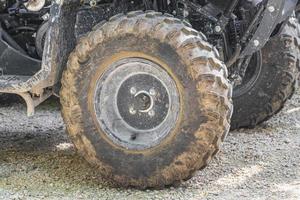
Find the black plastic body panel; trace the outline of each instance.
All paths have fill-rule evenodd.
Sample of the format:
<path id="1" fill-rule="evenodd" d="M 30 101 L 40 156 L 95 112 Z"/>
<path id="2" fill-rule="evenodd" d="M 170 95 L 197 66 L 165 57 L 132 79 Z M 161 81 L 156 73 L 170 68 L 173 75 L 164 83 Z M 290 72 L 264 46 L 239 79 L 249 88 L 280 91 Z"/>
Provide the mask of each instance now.
<path id="1" fill-rule="evenodd" d="M 1 75 L 18 75 L 31 76 L 40 69 L 41 65 L 41 61 L 36 59 L 34 59 L 16 50 L 8 44 L 2 39 L 0 37 L 0 71 Z"/>
<path id="2" fill-rule="evenodd" d="M 101 5 L 103 6 L 93 7 L 93 8 L 86 6 L 79 7 L 76 16 L 75 30 L 75 34 L 76 38 L 80 38 L 80 36 L 87 33 L 91 31 L 94 26 L 104 20 L 108 20 L 111 17 L 119 13 L 129 12 L 128 6 L 124 5 L 116 5 L 118 6 L 112 9 L 109 5 Z"/>

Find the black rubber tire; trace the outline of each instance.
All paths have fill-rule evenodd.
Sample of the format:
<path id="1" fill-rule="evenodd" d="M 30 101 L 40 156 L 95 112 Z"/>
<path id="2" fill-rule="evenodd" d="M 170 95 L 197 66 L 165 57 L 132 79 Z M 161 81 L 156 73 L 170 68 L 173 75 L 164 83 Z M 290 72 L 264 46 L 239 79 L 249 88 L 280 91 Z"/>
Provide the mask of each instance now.
<path id="1" fill-rule="evenodd" d="M 217 50 L 206 42 L 206 37 L 179 20 L 170 16 L 151 11 L 145 13 L 137 11 L 113 17 L 106 23 L 96 26 L 94 30 L 80 40 L 75 50 L 70 55 L 67 68 L 63 74 L 61 94 L 62 113 L 68 131 L 78 150 L 88 162 L 100 169 L 99 173 L 108 179 L 123 187 L 133 186 L 141 189 L 148 188 L 159 188 L 177 183 L 190 177 L 197 169 L 204 168 L 218 150 L 220 145 L 230 128 L 230 120 L 232 112 L 231 87 L 227 79 L 227 70 L 223 63 L 217 59 Z M 118 52 L 137 52 L 142 53 L 166 63 L 177 81 L 176 82 L 181 97 L 181 116 L 178 120 L 176 127 L 163 142 L 152 148 L 144 150 L 129 150 L 116 145 L 109 142 L 102 130 L 97 127 L 92 110 L 89 106 L 90 85 L 93 84 L 93 77 L 98 70 L 104 71 L 107 66 L 102 66 L 103 60 L 109 60 L 113 56 L 119 56 Z M 139 57 L 142 55 L 131 55 Z"/>
<path id="2" fill-rule="evenodd" d="M 22 98 L 19 96 L 15 94 L 12 94 L 0 93 L 0 107 L 4 107 L 13 105 L 14 104 L 22 102 Z"/>
<path id="3" fill-rule="evenodd" d="M 248 91 L 239 96 L 233 95 L 234 109 L 231 125 L 231 129 L 244 128 L 253 128 L 257 125 L 268 120 L 270 118 L 279 112 L 284 106 L 287 100 L 292 97 L 295 91 L 299 74 L 299 58 L 300 52 L 299 48 L 300 42 L 299 37 L 299 25 L 296 18 L 290 18 L 282 30 L 281 33 L 270 39 L 270 40 L 262 50 L 262 68 L 258 76 L 256 81 Z"/>
<path id="4" fill-rule="evenodd" d="M 39 27 L 37 34 L 35 42 L 36 47 L 36 51 L 39 57 L 42 58 L 43 56 L 44 45 L 47 31 L 48 31 L 49 27 L 49 23 L 48 21 L 44 23 Z"/>

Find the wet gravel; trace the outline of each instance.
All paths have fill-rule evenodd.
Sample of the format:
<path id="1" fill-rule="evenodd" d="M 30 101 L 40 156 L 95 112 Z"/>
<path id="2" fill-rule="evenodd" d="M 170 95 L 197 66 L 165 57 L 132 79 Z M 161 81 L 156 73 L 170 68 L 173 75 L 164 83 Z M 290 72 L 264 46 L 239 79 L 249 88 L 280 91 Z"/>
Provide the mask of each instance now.
<path id="1" fill-rule="evenodd" d="M 24 106 L 19 103 L 8 103 L 0 108 L 0 199 L 129 199 L 137 200 L 152 199 L 235 199 L 300 199 L 300 92 L 298 92 L 281 113 L 274 118 L 252 130 L 242 130 L 231 132 L 223 146 L 222 150 L 206 169 L 197 173 L 195 177 L 175 188 L 171 187 L 163 190 L 150 190 L 142 191 L 131 189 L 115 188 L 100 177 L 96 170 L 92 168 L 81 158 L 77 155 L 66 133 L 59 111 L 59 106 L 56 100 L 51 100 L 39 107 L 35 116 L 27 119 Z"/>

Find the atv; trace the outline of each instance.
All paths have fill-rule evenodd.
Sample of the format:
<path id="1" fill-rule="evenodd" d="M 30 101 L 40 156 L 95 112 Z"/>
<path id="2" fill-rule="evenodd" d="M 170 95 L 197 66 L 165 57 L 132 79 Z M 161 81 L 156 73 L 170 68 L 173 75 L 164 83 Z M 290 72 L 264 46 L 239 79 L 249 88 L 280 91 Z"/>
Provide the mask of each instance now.
<path id="1" fill-rule="evenodd" d="M 101 175 L 123 187 L 158 188 L 179 183 L 192 177 L 196 170 L 204 168 L 219 150 L 222 142 L 231 128 L 252 127 L 266 120 L 278 112 L 294 91 L 299 72 L 299 28 L 294 12 L 298 3 L 296 0 L 91 0 L 58 0 L 54 1 L 40 0 L 5 0 L 0 2 L 0 56 L 0 92 L 18 94 L 25 100 L 29 117 L 34 114 L 35 107 L 53 95 L 60 97 L 63 118 L 68 132 L 78 151 L 87 161 L 98 169 Z"/>

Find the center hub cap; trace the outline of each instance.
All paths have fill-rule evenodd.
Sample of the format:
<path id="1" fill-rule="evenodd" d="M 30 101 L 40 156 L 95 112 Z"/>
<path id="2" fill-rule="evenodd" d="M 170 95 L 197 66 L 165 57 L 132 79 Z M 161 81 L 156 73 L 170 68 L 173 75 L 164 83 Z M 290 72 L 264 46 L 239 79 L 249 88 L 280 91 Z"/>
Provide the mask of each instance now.
<path id="1" fill-rule="evenodd" d="M 152 129 L 156 127 L 163 122 L 167 115 L 168 114 L 170 101 L 167 89 L 165 87 L 158 79 L 151 75 L 145 74 L 138 74 L 130 77 L 125 81 L 124 81 L 119 90 L 117 100 L 118 109 L 121 116 L 124 120 L 128 124 L 133 127 L 140 130 L 145 130 Z"/>
<path id="2" fill-rule="evenodd" d="M 158 144 L 169 134 L 176 124 L 180 108 L 179 97 L 176 85 L 172 78 L 165 70 L 155 63 L 144 59 L 134 58 L 128 58 L 119 61 L 111 65 L 108 69 L 97 81 L 94 99 L 94 106 L 98 123 L 107 136 L 115 143 L 128 149 L 144 149 L 153 147 Z"/>

